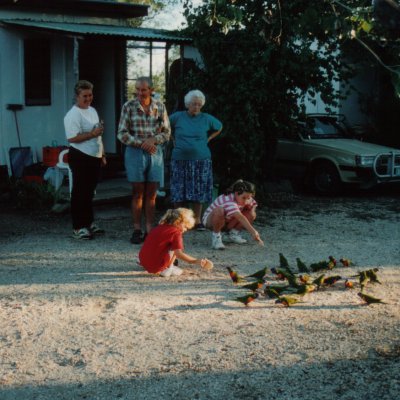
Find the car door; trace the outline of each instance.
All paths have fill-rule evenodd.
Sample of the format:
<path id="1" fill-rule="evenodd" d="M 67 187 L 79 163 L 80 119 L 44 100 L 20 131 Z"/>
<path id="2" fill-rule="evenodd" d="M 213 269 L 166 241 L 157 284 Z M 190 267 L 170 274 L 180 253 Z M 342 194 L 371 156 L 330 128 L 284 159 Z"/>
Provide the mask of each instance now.
<path id="1" fill-rule="evenodd" d="M 307 166 L 304 160 L 304 142 L 300 135 L 297 133 L 293 135 L 283 135 L 278 138 L 277 150 L 276 153 L 275 170 L 278 175 L 289 178 L 296 178 L 303 177 Z"/>

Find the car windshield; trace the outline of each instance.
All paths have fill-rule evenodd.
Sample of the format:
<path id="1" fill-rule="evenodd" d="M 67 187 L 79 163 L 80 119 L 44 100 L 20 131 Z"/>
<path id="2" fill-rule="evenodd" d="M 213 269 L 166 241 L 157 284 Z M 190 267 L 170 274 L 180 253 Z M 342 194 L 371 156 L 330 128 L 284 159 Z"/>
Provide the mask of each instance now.
<path id="1" fill-rule="evenodd" d="M 351 136 L 346 130 L 342 123 L 333 117 L 321 117 L 308 117 L 306 123 L 302 124 L 303 130 L 302 128 L 301 134 L 304 139 L 315 139 L 348 138 Z"/>

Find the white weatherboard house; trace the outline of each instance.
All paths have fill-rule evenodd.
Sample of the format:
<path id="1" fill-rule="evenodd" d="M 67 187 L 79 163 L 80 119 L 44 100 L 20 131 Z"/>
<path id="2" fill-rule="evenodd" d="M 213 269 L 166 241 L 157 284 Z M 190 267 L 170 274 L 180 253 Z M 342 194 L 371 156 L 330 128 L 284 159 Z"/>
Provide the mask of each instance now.
<path id="1" fill-rule="evenodd" d="M 135 28 L 130 25 L 130 20 L 147 15 L 148 7 L 144 5 L 121 3 L 115 1 L 77 0 L 0 0 L 0 166 L 9 165 L 9 148 L 27 146 L 31 148 L 38 161 L 42 161 L 42 148 L 56 143 L 61 146 L 66 144 L 63 122 L 64 116 L 74 102 L 73 86 L 79 78 L 93 82 L 95 99 L 93 105 L 105 123 L 104 141 L 107 153 L 120 154 L 122 149 L 116 138 L 116 131 L 122 104 L 126 101 L 127 71 L 127 41 L 163 42 L 166 47 L 166 58 L 168 58 L 168 49 L 171 44 L 180 44 L 182 53 L 183 45 L 190 43 L 190 39 L 180 37 L 175 33 L 163 30 Z"/>

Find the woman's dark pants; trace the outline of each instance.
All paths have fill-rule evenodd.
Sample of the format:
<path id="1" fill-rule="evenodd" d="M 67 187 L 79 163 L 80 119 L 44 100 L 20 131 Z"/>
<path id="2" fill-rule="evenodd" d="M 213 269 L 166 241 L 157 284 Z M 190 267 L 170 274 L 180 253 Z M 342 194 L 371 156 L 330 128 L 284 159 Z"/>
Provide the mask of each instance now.
<path id="1" fill-rule="evenodd" d="M 92 201 L 93 199 L 99 176 L 101 164 L 101 158 L 94 157 L 87 155 L 72 147 L 70 147 L 68 158 L 69 165 L 72 171 L 73 183 L 71 198 L 71 209 L 73 229 L 77 230 L 84 227 L 89 228 L 94 220 Z"/>

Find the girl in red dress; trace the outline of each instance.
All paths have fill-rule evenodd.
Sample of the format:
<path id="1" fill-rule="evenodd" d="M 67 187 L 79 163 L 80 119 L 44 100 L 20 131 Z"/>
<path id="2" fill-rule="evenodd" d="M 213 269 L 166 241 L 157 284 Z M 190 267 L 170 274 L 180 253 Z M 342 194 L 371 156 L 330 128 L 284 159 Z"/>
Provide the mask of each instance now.
<path id="1" fill-rule="evenodd" d="M 193 257 L 183 252 L 184 247 L 182 234 L 192 228 L 195 222 L 193 211 L 185 208 L 168 209 L 161 219 L 158 226 L 152 229 L 147 236 L 139 254 L 140 265 L 150 273 L 159 274 L 163 277 L 176 276 L 181 275 L 183 270 L 174 264 L 175 259 L 179 259 L 191 264 L 196 264 L 206 269 L 212 269 L 213 263 L 205 258 L 199 259 Z"/>

